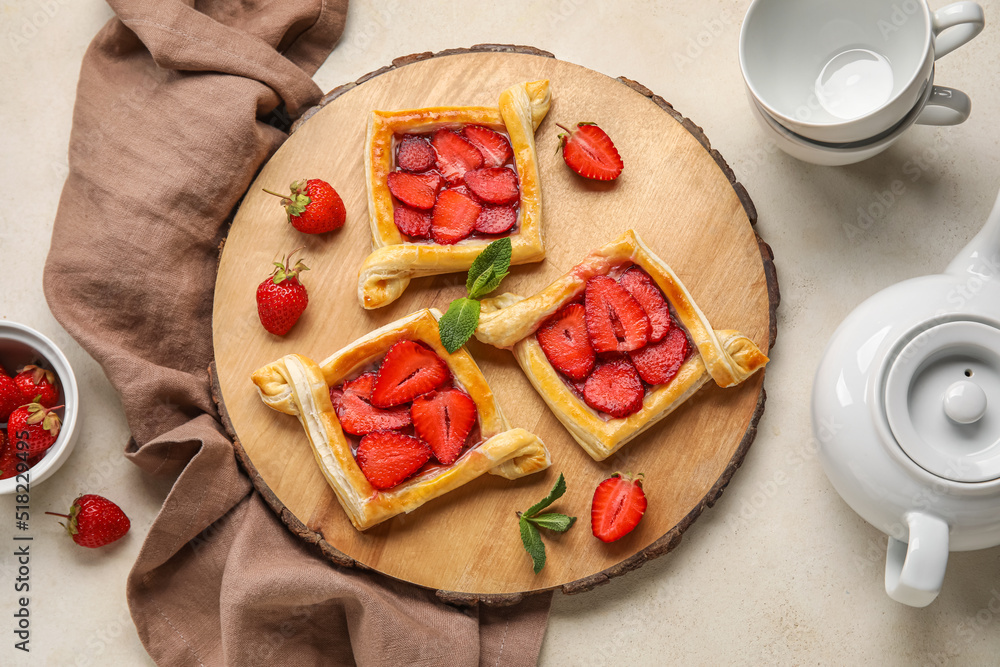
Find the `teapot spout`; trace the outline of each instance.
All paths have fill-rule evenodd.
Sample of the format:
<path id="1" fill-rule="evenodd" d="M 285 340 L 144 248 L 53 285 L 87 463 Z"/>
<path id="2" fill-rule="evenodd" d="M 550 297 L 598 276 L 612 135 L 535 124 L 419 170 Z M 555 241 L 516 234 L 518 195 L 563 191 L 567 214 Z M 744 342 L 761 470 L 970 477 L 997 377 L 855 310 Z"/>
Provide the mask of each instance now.
<path id="1" fill-rule="evenodd" d="M 947 273 L 964 277 L 970 270 L 980 275 L 984 274 L 1000 278 L 1000 194 L 998 198 L 984 226 L 962 250 L 946 269 Z"/>

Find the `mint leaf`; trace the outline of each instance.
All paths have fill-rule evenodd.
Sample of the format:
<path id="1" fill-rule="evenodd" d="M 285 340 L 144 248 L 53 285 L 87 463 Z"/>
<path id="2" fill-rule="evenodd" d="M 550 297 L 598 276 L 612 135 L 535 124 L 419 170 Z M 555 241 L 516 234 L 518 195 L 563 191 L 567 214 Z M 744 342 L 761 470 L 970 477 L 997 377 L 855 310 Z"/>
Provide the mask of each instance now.
<path id="1" fill-rule="evenodd" d="M 487 293 L 496 287 L 496 285 L 490 289 L 485 289 L 495 277 L 495 270 L 493 266 L 489 266 L 475 281 L 471 288 L 468 288 L 468 292 L 472 298 L 476 298 Z"/>
<path id="2" fill-rule="evenodd" d="M 546 508 L 565 493 L 566 489 L 566 485 L 563 474 L 561 472 L 559 477 L 548 496 L 528 509 L 522 514 L 528 517 L 532 517 L 540 511 Z"/>
<path id="3" fill-rule="evenodd" d="M 527 517 L 527 520 L 534 525 L 558 532 L 566 532 L 575 522 L 577 517 L 570 517 L 566 515 L 558 513 L 547 513 L 531 517 Z"/>
<path id="4" fill-rule="evenodd" d="M 529 522 L 523 516 L 519 521 L 521 538 L 525 549 L 532 558 L 534 573 L 538 574 L 545 565 L 546 557 L 544 544 L 542 541 L 538 528 Z"/>
<path id="5" fill-rule="evenodd" d="M 508 274 L 512 255 L 512 245 L 509 237 L 504 237 L 491 243 L 477 256 L 469 270 L 466 285 L 470 298 L 477 299 L 496 289 L 504 277 Z M 487 278 L 481 280 L 482 276 L 490 274 Z"/>
<path id="6" fill-rule="evenodd" d="M 449 353 L 453 353 L 461 347 L 472 335 L 478 324 L 480 312 L 480 305 L 477 300 L 466 298 L 460 298 L 451 302 L 448 311 L 439 319 L 439 335 L 442 345 L 447 349 Z"/>

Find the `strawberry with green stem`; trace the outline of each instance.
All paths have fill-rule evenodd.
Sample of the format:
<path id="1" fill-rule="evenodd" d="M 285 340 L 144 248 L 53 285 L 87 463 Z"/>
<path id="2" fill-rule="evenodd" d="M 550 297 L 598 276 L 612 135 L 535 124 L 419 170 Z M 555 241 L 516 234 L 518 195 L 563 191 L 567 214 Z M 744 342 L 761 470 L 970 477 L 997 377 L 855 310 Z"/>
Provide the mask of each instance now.
<path id="1" fill-rule="evenodd" d="M 74 499 L 68 515 L 49 512 L 45 514 L 66 518 L 68 523 L 62 524 L 78 545 L 89 548 L 97 548 L 115 542 L 126 534 L 130 527 L 130 521 L 123 511 L 112 501 L 94 494 L 87 494 Z"/>
<path id="2" fill-rule="evenodd" d="M 20 406 L 12 412 L 8 420 L 8 433 L 12 436 L 12 441 L 18 443 L 17 451 L 26 453 L 26 457 L 32 457 L 43 453 L 56 442 L 61 426 L 60 416 L 54 411 L 64 406 L 47 408 L 36 401 Z"/>
<path id="3" fill-rule="evenodd" d="M 52 407 L 58 402 L 59 391 L 54 372 L 35 365 L 25 365 L 15 377 L 14 380 L 25 397 L 36 397 L 35 401 L 46 407 Z"/>
<path id="4" fill-rule="evenodd" d="M 319 234 L 338 229 L 344 225 L 346 218 L 346 209 L 340 196 L 330 184 L 320 179 L 295 180 L 290 187 L 290 195 L 284 195 L 263 188 L 264 192 L 281 198 L 281 204 L 286 210 L 288 221 L 298 230 L 304 233 Z"/>
<path id="5" fill-rule="evenodd" d="M 259 318 L 265 329 L 270 333 L 281 336 L 287 334 L 301 316 L 308 304 L 308 296 L 305 286 L 299 281 L 299 274 L 308 269 L 301 259 L 291 266 L 291 258 L 300 248 L 293 251 L 280 262 L 274 262 L 275 269 L 270 276 L 260 283 L 256 291 L 256 300 Z"/>

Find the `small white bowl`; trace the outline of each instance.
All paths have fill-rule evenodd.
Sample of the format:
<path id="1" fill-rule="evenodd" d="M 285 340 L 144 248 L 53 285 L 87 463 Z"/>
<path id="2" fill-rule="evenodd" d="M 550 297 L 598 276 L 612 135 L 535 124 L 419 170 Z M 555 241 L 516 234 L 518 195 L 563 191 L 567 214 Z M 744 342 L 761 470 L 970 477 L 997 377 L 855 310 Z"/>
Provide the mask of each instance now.
<path id="1" fill-rule="evenodd" d="M 26 472 L 32 485 L 42 482 L 57 470 L 69 457 L 77 440 L 79 411 L 79 393 L 75 375 L 66 357 L 50 339 L 27 326 L 7 321 L 0 321 L 0 360 L 7 372 L 14 373 L 23 365 L 34 363 L 50 369 L 56 374 L 61 394 L 61 401 L 65 406 L 62 410 L 62 424 L 57 440 L 46 452 L 43 458 Z M 18 484 L 18 476 L 0 480 L 0 495 L 16 493 Z M 9 446 L 15 446 L 16 439 L 9 433 Z"/>

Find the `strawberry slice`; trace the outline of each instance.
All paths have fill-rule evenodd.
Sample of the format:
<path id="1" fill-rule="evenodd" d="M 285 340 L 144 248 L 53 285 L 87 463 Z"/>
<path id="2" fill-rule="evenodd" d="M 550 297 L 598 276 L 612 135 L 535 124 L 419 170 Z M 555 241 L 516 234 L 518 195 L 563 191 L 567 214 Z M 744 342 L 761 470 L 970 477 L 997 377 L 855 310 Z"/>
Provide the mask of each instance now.
<path id="1" fill-rule="evenodd" d="M 640 376 L 633 365 L 624 357 L 619 357 L 598 364 L 585 382 L 583 395 L 586 403 L 594 409 L 617 418 L 625 417 L 641 409 L 643 405 L 644 389 Z"/>
<path id="2" fill-rule="evenodd" d="M 483 157 L 479 150 L 463 137 L 455 132 L 447 129 L 440 129 L 435 132 L 432 138 L 431 143 L 437 155 L 437 167 L 446 180 L 453 185 L 460 184 L 466 171 L 480 168 L 483 164 Z"/>
<path id="3" fill-rule="evenodd" d="M 441 178 L 435 173 L 419 174 L 413 174 L 400 171 L 389 173 L 387 180 L 387 184 L 392 195 L 405 204 L 415 209 L 428 210 L 433 208 L 438 193 L 442 185 Z"/>
<path id="4" fill-rule="evenodd" d="M 331 388 L 331 396 L 338 419 L 344 431 L 353 435 L 363 435 L 376 431 L 401 429 L 411 424 L 410 412 L 406 405 L 385 409 L 380 409 L 370 404 L 371 397 L 377 377 L 377 372 L 368 372 L 351 381 L 344 383 L 338 397 L 334 397 L 335 389 Z"/>
<path id="5" fill-rule="evenodd" d="M 649 342 L 655 342 L 660 341 L 672 327 L 672 320 L 668 304 L 663 294 L 649 275 L 637 265 L 633 265 L 619 278 L 619 284 L 635 298 L 643 309 L 650 321 L 651 327 Z"/>
<path id="6" fill-rule="evenodd" d="M 454 244 L 468 236 L 473 231 L 482 207 L 468 195 L 456 189 L 448 189 L 441 193 L 433 209 L 431 229 L 431 235 L 435 242 L 444 245 Z"/>
<path id="7" fill-rule="evenodd" d="M 596 180 L 612 180 L 618 177 L 623 169 L 623 161 L 609 136 L 594 123 L 577 123 L 577 129 L 573 130 L 558 124 L 556 125 L 568 133 L 559 135 L 560 143 L 563 149 L 563 158 L 568 166 L 583 177 Z"/>
<path id="8" fill-rule="evenodd" d="M 675 326 L 669 332 L 663 340 L 648 345 L 638 350 L 628 353 L 641 378 L 650 385 L 664 384 L 673 379 L 688 356 L 689 348 L 688 340 L 683 329 Z"/>
<path id="9" fill-rule="evenodd" d="M 484 160 L 483 164 L 487 167 L 501 167 L 514 157 L 511 145 L 505 136 L 486 127 L 475 125 L 470 125 L 463 128 L 462 135 L 479 150 Z"/>
<path id="10" fill-rule="evenodd" d="M 414 428 L 420 439 L 427 443 L 440 463 L 444 465 L 450 465 L 456 461 L 465 446 L 466 440 L 477 418 L 477 410 L 473 399 L 465 392 L 456 388 L 446 388 L 417 397 L 413 401 L 411 411 Z"/>
<path id="11" fill-rule="evenodd" d="M 650 330 L 650 322 L 641 306 L 618 282 L 606 276 L 593 276 L 587 283 L 585 293 L 586 326 L 592 344 L 596 353 L 613 352 L 628 352 L 642 347 L 648 342 Z"/>
<path id="12" fill-rule="evenodd" d="M 485 205 L 482 209 L 476 221 L 474 229 L 478 232 L 485 234 L 502 234 L 508 232 L 517 222 L 518 213 L 516 206 L 493 206 Z"/>
<path id="13" fill-rule="evenodd" d="M 373 487 L 380 490 L 391 489 L 411 476 L 429 460 L 432 453 L 429 447 L 417 438 L 392 431 L 377 431 L 362 437 L 355 457 L 361 470 Z"/>
<path id="14" fill-rule="evenodd" d="M 373 406 L 380 408 L 389 408 L 411 401 L 416 397 L 437 388 L 449 380 L 450 372 L 445 361 L 432 350 L 419 342 L 404 340 L 396 343 L 388 350 L 377 373 L 376 380 L 369 400 Z"/>
<path id="15" fill-rule="evenodd" d="M 597 538 L 607 543 L 619 539 L 636 527 L 647 509 L 647 502 L 642 486 L 641 473 L 634 477 L 629 474 L 623 475 L 616 473 L 603 482 L 596 488 L 592 504 L 592 531 Z"/>
<path id="16" fill-rule="evenodd" d="M 504 167 L 492 167 L 467 171 L 464 176 L 464 182 L 474 195 L 484 202 L 496 205 L 505 205 L 517 203 L 520 195 L 517 176 L 511 169 Z"/>
<path id="17" fill-rule="evenodd" d="M 431 214 L 426 211 L 422 211 L 410 208 L 402 205 L 394 206 L 394 222 L 398 229 L 404 234 L 411 237 L 420 239 L 429 238 L 431 225 Z"/>
<path id="18" fill-rule="evenodd" d="M 436 155 L 428 140 L 424 137 L 416 134 L 405 134 L 397 144 L 396 163 L 399 168 L 409 172 L 424 172 L 434 167 L 436 160 Z"/>
<path id="19" fill-rule="evenodd" d="M 536 332 L 536 337 L 549 362 L 560 372 L 572 380 L 583 380 L 593 367 L 595 360 L 595 353 L 590 343 L 587 331 L 584 306 L 579 303 L 570 303 L 549 318 Z"/>

